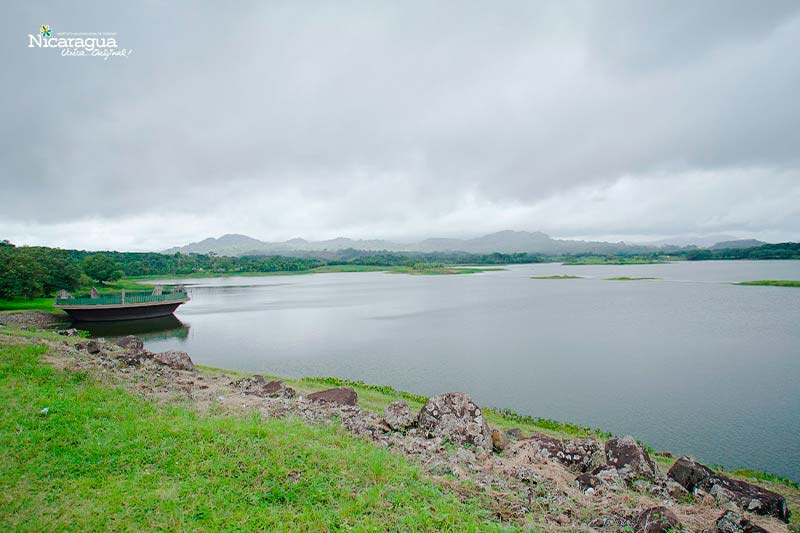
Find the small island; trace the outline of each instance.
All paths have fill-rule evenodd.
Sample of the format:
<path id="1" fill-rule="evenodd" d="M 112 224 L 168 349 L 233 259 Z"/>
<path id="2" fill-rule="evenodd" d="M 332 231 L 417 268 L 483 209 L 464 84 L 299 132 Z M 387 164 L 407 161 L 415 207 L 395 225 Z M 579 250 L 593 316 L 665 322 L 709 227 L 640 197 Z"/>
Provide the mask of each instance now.
<path id="1" fill-rule="evenodd" d="M 611 281 L 629 281 L 650 280 L 657 280 L 661 278 L 651 277 L 613 277 L 611 278 L 606 278 L 606 280 Z"/>
<path id="2" fill-rule="evenodd" d="M 550 280 L 576 279 L 584 279 L 580 276 L 568 275 L 545 275 L 541 276 L 531 276 L 531 279 Z"/>
<path id="3" fill-rule="evenodd" d="M 736 285 L 754 286 L 763 286 L 786 287 L 791 287 L 800 288 L 800 280 L 756 280 L 752 281 L 737 282 Z"/>
<path id="4" fill-rule="evenodd" d="M 670 262 L 662 258 L 642 257 L 631 257 L 615 255 L 616 256 L 594 256 L 576 257 L 563 262 L 562 264 L 567 266 L 588 265 L 631 265 L 654 264 L 666 264 Z"/>

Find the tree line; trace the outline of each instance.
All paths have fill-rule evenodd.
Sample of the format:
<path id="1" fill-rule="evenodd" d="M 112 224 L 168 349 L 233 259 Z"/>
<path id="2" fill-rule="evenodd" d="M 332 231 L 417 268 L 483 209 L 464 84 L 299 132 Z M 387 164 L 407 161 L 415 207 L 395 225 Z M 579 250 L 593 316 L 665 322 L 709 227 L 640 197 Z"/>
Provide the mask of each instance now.
<path id="1" fill-rule="evenodd" d="M 739 249 L 698 249 L 685 251 L 686 259 L 694 261 L 703 260 L 739 260 L 743 259 L 758 260 L 775 260 L 800 259 L 800 243 L 792 242 L 787 243 L 767 244 L 756 247 Z"/>
<path id="2" fill-rule="evenodd" d="M 403 266 L 410 267 L 418 263 L 447 265 L 458 264 L 472 264 L 495 265 L 532 263 L 571 260 L 578 256 L 548 256 L 526 253 L 511 253 L 473 254 L 462 252 L 439 252 L 425 253 L 403 252 L 380 252 L 350 249 L 335 252 L 307 253 L 298 257 L 278 256 L 252 256 L 236 257 L 218 256 L 214 254 L 170 254 L 108 251 L 96 252 L 29 246 L 16 246 L 7 241 L 0 241 L 0 298 L 33 297 L 50 296 L 62 289 L 73 291 L 82 288 L 88 288 L 93 283 L 104 283 L 127 277 L 156 275 L 161 276 L 177 276 L 204 273 L 217 274 L 292 271 L 304 271 L 327 265 Z M 635 256 L 647 259 L 672 259 L 682 257 L 690 260 L 737 259 L 800 259 L 800 243 L 780 243 L 744 249 L 657 251 Z M 613 257 L 625 257 L 629 254 L 617 254 Z"/>

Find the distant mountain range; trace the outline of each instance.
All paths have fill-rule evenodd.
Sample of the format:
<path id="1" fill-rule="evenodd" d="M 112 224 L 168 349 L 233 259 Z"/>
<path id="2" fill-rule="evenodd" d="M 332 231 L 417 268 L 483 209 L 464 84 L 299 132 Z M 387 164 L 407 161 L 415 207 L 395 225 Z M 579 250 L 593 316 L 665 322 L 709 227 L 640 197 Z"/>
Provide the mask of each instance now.
<path id="1" fill-rule="evenodd" d="M 266 242 L 244 235 L 228 234 L 218 238 L 209 238 L 183 246 L 170 248 L 162 253 L 173 254 L 177 252 L 202 254 L 213 253 L 224 256 L 265 255 L 285 255 L 293 253 L 333 252 L 348 249 L 396 252 L 463 252 L 476 254 L 525 252 L 545 255 L 589 253 L 607 254 L 623 252 L 635 253 L 651 251 L 661 248 L 678 248 L 689 244 L 676 245 L 671 242 L 640 244 L 617 243 L 555 239 L 541 232 L 534 232 L 506 230 L 471 239 L 433 238 L 411 243 L 400 243 L 384 240 L 360 240 L 341 237 L 322 241 L 309 241 L 297 238 L 281 242 Z M 738 248 L 757 246 L 765 243 L 753 240 L 726 240 L 723 247 Z M 728 235 L 720 240 L 731 239 Z"/>

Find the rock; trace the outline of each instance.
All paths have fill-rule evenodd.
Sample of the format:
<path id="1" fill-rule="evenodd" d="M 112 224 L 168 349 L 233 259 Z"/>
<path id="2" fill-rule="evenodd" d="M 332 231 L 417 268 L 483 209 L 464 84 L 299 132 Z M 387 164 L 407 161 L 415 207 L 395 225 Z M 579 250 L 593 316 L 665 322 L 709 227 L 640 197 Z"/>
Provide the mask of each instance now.
<path id="1" fill-rule="evenodd" d="M 574 471 L 579 472 L 586 472 L 591 467 L 594 454 L 599 451 L 599 444 L 596 440 L 589 438 L 585 439 L 563 440 L 540 434 L 535 434 L 516 443 L 514 447 L 514 455 L 526 454 L 530 462 L 537 462 L 550 459 L 555 460 Z"/>
<path id="2" fill-rule="evenodd" d="M 142 360 L 151 355 L 147 352 L 143 351 L 133 351 L 125 350 L 117 354 L 116 353 L 116 358 L 125 364 L 131 366 L 138 366 L 142 361 Z"/>
<path id="3" fill-rule="evenodd" d="M 510 437 L 517 440 L 523 438 L 523 434 L 520 428 L 512 428 L 507 430 L 506 429 L 506 434 Z"/>
<path id="4" fill-rule="evenodd" d="M 564 457 L 560 459 L 562 463 L 578 471 L 585 472 L 591 468 L 594 456 L 600 451 L 600 443 L 596 440 L 592 438 L 582 438 L 569 440 L 564 442 Z"/>
<path id="5" fill-rule="evenodd" d="M 168 350 L 170 351 L 161 352 L 153 354 L 153 360 L 168 367 L 179 370 L 194 370 L 194 365 L 190 357 L 186 352 L 174 350 Z"/>
<path id="6" fill-rule="evenodd" d="M 509 440 L 505 433 L 496 429 L 491 431 L 491 436 L 492 446 L 495 452 L 501 452 L 509 445 Z"/>
<path id="7" fill-rule="evenodd" d="M 672 511 L 662 506 L 653 507 L 642 512 L 636 519 L 633 530 L 637 533 L 666 533 L 680 530 L 681 525 L 678 519 Z"/>
<path id="8" fill-rule="evenodd" d="M 55 332 L 58 334 L 64 336 L 72 337 L 79 336 L 79 331 L 75 328 L 68 328 L 66 329 L 60 329 Z"/>
<path id="9" fill-rule="evenodd" d="M 86 343 L 85 348 L 88 353 L 92 355 L 98 355 L 102 350 L 98 342 L 93 340 L 91 340 Z"/>
<path id="10" fill-rule="evenodd" d="M 399 400 L 391 403 L 385 410 L 383 416 L 384 421 L 393 431 L 404 431 L 412 426 L 415 420 L 406 401 Z"/>
<path id="11" fill-rule="evenodd" d="M 129 336 L 122 337 L 115 340 L 115 344 L 126 349 L 133 351 L 142 351 L 144 348 L 143 340 L 138 337 L 131 335 L 127 335 Z"/>
<path id="12" fill-rule="evenodd" d="M 714 472 L 706 466 L 696 462 L 688 457 L 684 456 L 677 460 L 669 470 L 668 476 L 677 482 L 690 492 L 704 491 L 721 501 L 729 501 L 746 511 L 765 516 L 772 516 L 788 523 L 789 515 L 786 499 L 779 494 L 746 482 L 732 479 L 726 476 Z"/>
<path id="13" fill-rule="evenodd" d="M 39 412 L 39 414 L 44 416 L 48 415 L 49 411 L 49 407 L 43 407 Z"/>
<path id="14" fill-rule="evenodd" d="M 262 375 L 254 375 L 253 377 L 247 378 L 243 378 L 232 383 L 236 387 L 243 389 L 245 393 L 261 397 L 282 398 L 293 398 L 297 392 L 293 388 L 286 386 L 284 382 L 275 380 L 267 381 Z"/>
<path id="15" fill-rule="evenodd" d="M 716 523 L 718 533 L 768 533 L 767 530 L 742 517 L 736 512 L 728 510 L 719 517 Z"/>
<path id="16" fill-rule="evenodd" d="M 428 438 L 439 437 L 458 444 L 469 444 L 489 450 L 491 446 L 491 435 L 487 424 L 479 407 L 466 394 L 458 392 L 451 392 L 430 398 L 418 415 L 417 422 L 418 426 Z"/>
<path id="17" fill-rule="evenodd" d="M 578 487 L 581 491 L 586 492 L 590 489 L 596 489 L 602 486 L 605 482 L 599 477 L 595 475 L 587 473 L 577 475 L 576 480 Z"/>
<path id="18" fill-rule="evenodd" d="M 714 472 L 707 467 L 693 460 L 686 456 L 683 456 L 676 461 L 669 470 L 667 475 L 686 489 L 691 492 L 695 490 L 699 483 L 711 476 L 715 475 Z"/>
<path id="19" fill-rule="evenodd" d="M 623 475 L 636 477 L 641 476 L 649 478 L 655 477 L 658 472 L 655 465 L 642 445 L 638 443 L 630 436 L 619 438 L 613 438 L 606 441 L 605 448 L 605 452 L 608 464 L 614 467 Z"/>
<path id="20" fill-rule="evenodd" d="M 355 406 L 357 402 L 357 394 L 354 389 L 347 387 L 339 387 L 325 390 L 309 394 L 307 398 L 312 401 L 340 405 Z"/>
<path id="21" fill-rule="evenodd" d="M 265 383 L 261 390 L 261 394 L 274 398 L 292 398 L 296 396 L 296 392 L 294 388 L 289 387 L 282 381 L 271 380 L 271 381 Z"/>

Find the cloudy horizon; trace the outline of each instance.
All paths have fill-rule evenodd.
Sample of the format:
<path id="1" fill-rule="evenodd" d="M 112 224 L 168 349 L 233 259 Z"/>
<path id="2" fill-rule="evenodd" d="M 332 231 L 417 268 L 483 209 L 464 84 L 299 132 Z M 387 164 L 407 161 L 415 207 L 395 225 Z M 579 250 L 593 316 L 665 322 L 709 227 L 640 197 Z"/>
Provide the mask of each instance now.
<path id="1" fill-rule="evenodd" d="M 471 237 L 507 229 L 545 232 L 553 237 L 639 242 L 677 236 L 727 235 L 778 242 L 800 239 L 800 2 L 539 1 L 496 4 L 400 2 L 350 3 L 254 2 L 225 7 L 212 3 L 109 5 L 99 2 L 77 6 L 48 2 L 7 6 L 1 21 L 6 78 L 2 88 L 0 238 L 17 243 L 88 249 L 157 250 L 234 232 L 269 241 L 344 237 L 408 242 L 430 237 Z M 130 57 L 66 57 L 58 49 L 30 48 L 28 37 L 46 23 L 55 32 L 111 32 Z"/>

